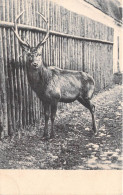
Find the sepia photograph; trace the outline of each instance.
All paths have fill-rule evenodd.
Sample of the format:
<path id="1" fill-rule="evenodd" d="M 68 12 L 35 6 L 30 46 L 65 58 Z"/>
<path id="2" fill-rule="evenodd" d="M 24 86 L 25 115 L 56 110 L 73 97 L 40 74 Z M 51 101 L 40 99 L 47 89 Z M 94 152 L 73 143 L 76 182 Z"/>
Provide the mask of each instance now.
<path id="1" fill-rule="evenodd" d="M 122 81 L 123 67 L 122 48 L 123 44 L 122 39 L 123 28 L 122 27 L 123 21 L 122 20 L 123 4 L 122 0 L 0 0 L 0 170 L 39 171 L 54 171 L 50 173 L 57 171 L 73 171 L 121 171 L 123 167 L 122 138 L 122 111 L 123 107 L 122 96 Z M 0 186 L 0 195 L 3 195 L 2 184 Z M 121 180 L 119 183 L 121 189 Z M 80 195 L 85 193 L 81 191 Z M 69 193 L 62 193 L 65 195 Z"/>

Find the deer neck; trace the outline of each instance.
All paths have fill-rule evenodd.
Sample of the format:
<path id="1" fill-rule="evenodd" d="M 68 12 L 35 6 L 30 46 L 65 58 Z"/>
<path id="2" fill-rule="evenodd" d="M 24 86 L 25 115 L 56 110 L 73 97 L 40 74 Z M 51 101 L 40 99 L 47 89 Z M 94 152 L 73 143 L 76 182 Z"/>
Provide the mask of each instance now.
<path id="1" fill-rule="evenodd" d="M 43 87 L 48 84 L 49 80 L 51 77 L 51 73 L 46 65 L 43 64 L 39 69 L 40 80 L 41 80 Z"/>
<path id="2" fill-rule="evenodd" d="M 28 80 L 31 87 L 36 93 L 39 97 L 41 96 L 39 95 L 44 93 L 45 86 L 47 85 L 50 78 L 50 74 L 51 74 L 47 67 L 45 66 L 43 62 L 42 63 L 40 67 L 36 69 L 32 67 L 29 67 L 28 65 L 27 74 Z"/>

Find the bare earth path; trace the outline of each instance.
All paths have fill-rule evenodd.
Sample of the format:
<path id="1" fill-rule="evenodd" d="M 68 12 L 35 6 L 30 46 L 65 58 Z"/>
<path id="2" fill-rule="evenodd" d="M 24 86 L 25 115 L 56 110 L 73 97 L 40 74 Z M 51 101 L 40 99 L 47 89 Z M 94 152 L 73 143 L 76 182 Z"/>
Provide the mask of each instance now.
<path id="1" fill-rule="evenodd" d="M 96 120 L 98 123 L 98 133 L 95 137 L 91 129 L 91 116 L 88 110 L 78 103 L 76 101 L 72 104 L 66 104 L 63 108 L 58 110 L 57 114 L 56 123 L 55 127 L 56 135 L 55 139 L 46 141 L 42 141 L 41 137 L 43 133 L 43 129 L 44 123 L 42 119 L 42 126 L 38 125 L 34 127 L 30 126 L 25 131 L 21 129 L 21 133 L 17 133 L 10 141 L 10 138 L 4 139 L 0 142 L 0 169 L 71 169 L 82 169 L 86 170 L 99 169 L 105 170 L 112 169 L 122 169 L 123 158 L 121 154 L 122 136 L 122 85 L 117 85 L 112 88 L 102 92 L 95 96 L 93 100 L 96 106 Z"/>

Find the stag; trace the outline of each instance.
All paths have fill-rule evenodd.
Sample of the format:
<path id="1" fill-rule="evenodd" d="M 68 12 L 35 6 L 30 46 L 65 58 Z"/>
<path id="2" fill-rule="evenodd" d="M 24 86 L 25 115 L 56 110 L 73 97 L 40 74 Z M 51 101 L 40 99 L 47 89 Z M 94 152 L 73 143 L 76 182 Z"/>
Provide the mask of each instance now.
<path id="1" fill-rule="evenodd" d="M 50 138 L 54 138 L 54 122 L 56 114 L 58 102 L 62 102 L 67 103 L 73 102 L 76 100 L 78 101 L 89 110 L 92 116 L 92 128 L 94 132 L 95 134 L 96 132 L 96 127 L 94 114 L 95 110 L 95 107 L 90 101 L 93 95 L 94 91 L 94 81 L 92 77 L 88 74 L 84 72 L 81 71 L 65 70 L 58 68 L 55 66 L 46 66 L 43 61 L 42 56 L 42 51 L 43 47 L 49 36 L 49 26 L 48 22 L 44 16 L 41 13 L 37 12 L 42 18 L 45 21 L 47 28 L 46 34 L 44 38 L 36 47 L 32 47 L 26 42 L 21 39 L 18 33 L 18 27 L 17 22 L 20 17 L 23 13 L 24 11 L 17 16 L 17 17 L 15 21 L 15 29 L 13 29 L 13 30 L 21 45 L 24 49 L 26 51 L 27 57 L 27 65 L 28 69 L 27 74 L 28 80 L 31 87 L 38 97 L 42 102 L 44 107 L 45 123 L 44 132 L 43 137 L 47 138 L 48 136 L 48 124 L 50 112 L 51 109 L 51 129 Z"/>

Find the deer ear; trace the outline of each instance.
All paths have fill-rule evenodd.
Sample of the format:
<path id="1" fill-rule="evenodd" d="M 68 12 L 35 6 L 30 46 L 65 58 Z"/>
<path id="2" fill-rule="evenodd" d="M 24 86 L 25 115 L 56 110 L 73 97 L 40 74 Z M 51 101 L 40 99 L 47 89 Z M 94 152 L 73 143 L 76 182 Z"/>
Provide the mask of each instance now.
<path id="1" fill-rule="evenodd" d="M 38 54 L 42 54 L 42 52 L 43 46 L 40 46 L 37 50 Z"/>
<path id="2" fill-rule="evenodd" d="M 30 47 L 28 45 L 28 47 L 22 44 L 21 45 L 22 49 L 27 53 L 30 51 Z"/>

